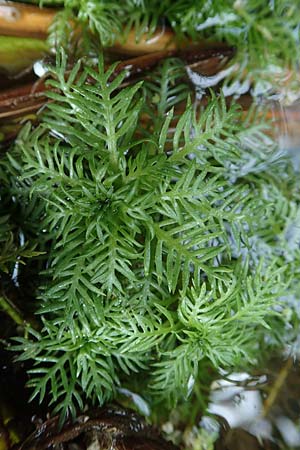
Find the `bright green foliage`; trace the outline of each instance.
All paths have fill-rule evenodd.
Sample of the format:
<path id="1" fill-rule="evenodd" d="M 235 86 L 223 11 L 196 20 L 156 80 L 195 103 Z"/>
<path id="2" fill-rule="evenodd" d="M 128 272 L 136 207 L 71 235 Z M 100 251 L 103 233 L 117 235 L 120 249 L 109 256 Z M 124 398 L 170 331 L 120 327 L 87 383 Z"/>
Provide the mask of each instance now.
<path id="1" fill-rule="evenodd" d="M 167 61 L 147 83 L 119 89 L 125 74 L 112 78 L 114 66 L 105 71 L 101 57 L 97 70 L 77 64 L 66 79 L 66 60 L 61 58 L 54 73 L 57 80 L 51 82 L 59 91 L 48 93 L 55 102 L 49 104 L 37 129 L 26 125 L 4 164 L 11 173 L 11 191 L 16 201 L 23 205 L 34 205 L 27 214 L 27 222 L 34 222 L 36 241 L 44 241 L 43 235 L 51 238 L 39 309 L 44 326 L 40 332 L 31 330 L 31 339 L 19 339 L 15 349 L 23 352 L 19 359 L 33 359 L 30 384 L 42 401 L 47 392 L 62 416 L 71 413 L 87 399 L 101 404 L 115 396 L 118 387 L 142 378 L 145 396 L 173 403 L 188 396 L 194 382 L 201 374 L 201 361 L 209 361 L 216 369 L 256 361 L 258 349 L 283 340 L 284 323 L 276 311 L 283 295 L 296 295 L 297 286 L 290 282 L 299 266 L 299 243 L 293 227 L 299 215 L 299 190 L 294 172 L 265 132 L 267 128 L 261 117 L 256 119 L 252 110 L 247 118 L 235 105 L 227 109 L 224 99 L 213 95 L 206 109 L 198 110 L 188 101 L 188 88 L 180 82 L 181 66 L 175 61 Z M 179 117 L 173 107 L 185 98 L 187 108 Z M 151 118 L 146 127 L 141 118 Z"/>

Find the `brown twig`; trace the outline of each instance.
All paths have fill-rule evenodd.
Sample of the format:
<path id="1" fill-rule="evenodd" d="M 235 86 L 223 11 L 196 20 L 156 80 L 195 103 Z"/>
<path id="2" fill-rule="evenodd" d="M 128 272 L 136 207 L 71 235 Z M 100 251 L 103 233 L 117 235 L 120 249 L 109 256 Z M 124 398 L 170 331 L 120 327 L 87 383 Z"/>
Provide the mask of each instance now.
<path id="1" fill-rule="evenodd" d="M 275 402 L 286 380 L 293 365 L 293 361 L 292 358 L 288 358 L 284 365 L 281 369 L 270 391 L 268 396 L 265 401 L 263 407 L 262 416 L 265 417 L 267 416 Z"/>
<path id="2" fill-rule="evenodd" d="M 7 315 L 9 315 L 12 320 L 18 325 L 20 325 L 24 326 L 25 322 L 25 321 L 16 305 L 3 294 L 1 295 L 0 296 L 0 309 L 4 311 Z"/>
<path id="3" fill-rule="evenodd" d="M 0 4 L 0 35 L 31 37 L 47 38 L 49 28 L 53 22 L 55 16 L 59 10 L 51 8 L 42 8 L 32 5 L 28 5 L 17 2 L 8 1 Z M 120 54 L 128 55 L 143 55 L 164 50 L 176 50 L 178 47 L 178 42 L 176 41 L 174 32 L 169 27 L 158 27 L 154 33 L 145 33 L 136 40 L 136 34 L 134 29 L 130 30 L 126 35 L 126 39 L 117 41 L 109 50 Z M 217 43 L 204 41 L 199 43 L 202 48 L 215 47 Z M 184 47 L 189 46 L 192 42 L 186 41 L 183 45 Z"/>
<path id="4" fill-rule="evenodd" d="M 0 35 L 47 38 L 48 29 L 53 21 L 54 17 L 58 10 L 47 8 L 40 8 L 35 6 L 14 2 L 5 2 L 0 4 Z"/>
<path id="5" fill-rule="evenodd" d="M 117 407 L 107 407 L 92 411 L 80 416 L 73 422 L 67 421 L 60 431 L 58 417 L 53 417 L 37 427 L 36 431 L 24 441 L 18 450 L 42 450 L 52 448 L 59 448 L 63 449 L 65 444 L 69 443 L 83 434 L 96 436 L 99 443 L 113 443 L 113 448 L 120 450 L 147 450 L 176 450 L 177 447 L 163 439 L 155 429 L 146 424 L 142 417 L 130 410 Z"/>
<path id="6" fill-rule="evenodd" d="M 203 73 L 210 74 L 212 71 L 217 72 L 220 67 L 234 55 L 235 51 L 233 47 L 225 46 L 221 44 L 220 46 L 213 48 L 206 49 L 196 46 L 183 50 L 167 50 L 158 52 L 129 59 L 121 62 L 116 66 L 114 77 L 123 70 L 127 71 L 126 84 L 136 81 L 136 76 L 140 76 L 148 70 L 153 68 L 166 58 L 171 56 L 181 58 L 188 66 L 197 66 Z M 47 88 L 45 82 L 43 81 L 29 84 L 8 90 L 0 93 L 0 119 L 15 118 L 30 113 L 35 112 L 48 101 L 45 93 Z"/>
<path id="7" fill-rule="evenodd" d="M 60 10 L 49 8 L 40 8 L 36 6 L 13 2 L 8 2 L 0 3 L 0 35 L 47 38 L 49 28 L 53 22 L 55 15 Z M 155 52 L 166 49 L 173 50 L 177 47 L 172 30 L 164 27 L 159 29 L 150 36 L 146 33 L 137 42 L 134 30 L 131 30 L 128 34 L 125 42 L 117 41 L 111 50 L 117 52 L 129 55 L 143 54 Z"/>
<path id="8" fill-rule="evenodd" d="M 110 51 L 115 52 L 126 55 L 142 55 L 150 53 L 157 52 L 163 50 L 175 50 L 178 46 L 173 32 L 170 28 L 165 27 L 159 28 L 150 36 L 146 33 L 142 35 L 137 42 L 135 31 L 131 30 L 126 36 L 126 40 L 122 41 L 117 40 L 114 44 L 110 49 Z"/>

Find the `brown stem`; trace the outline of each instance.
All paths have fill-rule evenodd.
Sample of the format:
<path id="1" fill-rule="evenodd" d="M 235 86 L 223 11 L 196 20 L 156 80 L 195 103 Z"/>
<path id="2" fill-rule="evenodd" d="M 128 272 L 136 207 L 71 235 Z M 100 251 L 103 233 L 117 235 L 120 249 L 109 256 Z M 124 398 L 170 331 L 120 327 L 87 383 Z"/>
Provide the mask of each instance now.
<path id="1" fill-rule="evenodd" d="M 18 450 L 42 450 L 52 448 L 69 448 L 68 444 L 84 433 L 86 439 L 92 436 L 96 436 L 101 448 L 108 448 L 102 444 L 109 442 L 114 443 L 113 447 L 117 450 L 179 450 L 176 446 L 171 443 L 164 440 L 153 427 L 146 424 L 142 417 L 130 410 L 117 407 L 107 407 L 92 411 L 78 417 L 74 423 L 67 421 L 61 430 L 59 428 L 59 421 L 58 417 L 54 417 L 41 424 L 34 433 L 25 440 Z"/>
<path id="2" fill-rule="evenodd" d="M 281 369 L 271 389 L 269 394 L 264 403 L 262 415 L 266 417 L 274 404 L 278 396 L 293 365 L 293 361 L 292 358 L 288 358 L 284 365 Z"/>
<path id="3" fill-rule="evenodd" d="M 47 8 L 42 9 L 38 7 L 15 2 L 6 2 L 0 4 L 0 35 L 47 38 L 48 29 L 52 22 L 57 11 L 53 9 Z"/>
<path id="4" fill-rule="evenodd" d="M 146 33 L 142 35 L 140 39 L 137 42 L 135 30 L 131 30 L 126 37 L 126 41 L 116 41 L 110 49 L 112 52 L 116 52 L 121 54 L 130 55 L 141 55 L 159 51 L 164 50 L 174 50 L 177 48 L 177 44 L 175 40 L 175 36 L 172 30 L 169 28 L 163 27 L 165 28 L 159 28 L 150 36 Z"/>
<path id="5" fill-rule="evenodd" d="M 32 5 L 28 5 L 16 2 L 6 2 L 0 5 L 0 35 L 4 35 L 28 37 L 38 37 L 46 39 L 48 34 L 48 30 L 58 10 L 57 9 L 41 8 Z M 164 28 L 159 28 L 155 33 L 150 36 L 146 33 L 137 42 L 134 30 L 129 31 L 126 42 L 116 42 L 112 49 L 114 51 L 129 55 L 150 53 L 166 49 L 172 50 L 176 48 L 176 44 L 174 38 L 174 34 L 170 29 Z"/>
<path id="6" fill-rule="evenodd" d="M 47 38 L 49 28 L 56 14 L 60 10 L 49 8 L 40 8 L 36 6 L 13 2 L 0 3 L 0 35 Z M 135 30 L 133 29 L 127 33 L 126 39 L 117 41 L 109 50 L 116 53 L 127 55 L 142 55 L 165 50 L 174 50 L 179 47 L 176 41 L 174 32 L 170 28 L 164 27 L 158 27 L 156 31 L 152 34 L 144 33 L 137 42 Z M 204 41 L 199 43 L 203 48 L 210 47 L 215 47 L 216 43 Z M 184 48 L 192 43 L 187 41 L 183 44 Z"/>
<path id="7" fill-rule="evenodd" d="M 2 295 L 0 295 L 0 309 L 10 316 L 10 318 L 18 325 L 22 325 L 22 327 L 25 323 L 24 319 L 21 314 L 21 313 L 17 307 L 17 306 L 13 304 L 11 300 L 9 300 L 6 296 Z"/>
<path id="8" fill-rule="evenodd" d="M 35 83 L 26 84 L 26 85 L 15 88 L 9 89 L 4 92 L 0 92 L 0 119 L 15 118 L 38 110 L 42 106 L 46 103 L 47 99 L 45 95 L 46 87 L 44 82 L 39 83 L 35 82 Z"/>
<path id="9" fill-rule="evenodd" d="M 221 44 L 220 46 L 207 49 L 195 46 L 185 50 L 167 50 L 154 53 L 133 58 L 120 62 L 116 68 L 114 76 L 124 70 L 128 71 L 128 75 L 125 81 L 126 84 L 136 81 L 136 76 L 140 76 L 146 71 L 156 66 L 164 59 L 171 56 L 180 58 L 188 65 L 193 67 L 196 65 L 201 72 L 208 75 L 217 72 L 221 65 L 233 56 L 235 52 L 233 47 L 226 47 Z M 0 119 L 15 118 L 29 113 L 36 112 L 41 106 L 47 102 L 47 98 L 45 95 L 46 88 L 44 80 L 12 89 L 0 93 Z"/>

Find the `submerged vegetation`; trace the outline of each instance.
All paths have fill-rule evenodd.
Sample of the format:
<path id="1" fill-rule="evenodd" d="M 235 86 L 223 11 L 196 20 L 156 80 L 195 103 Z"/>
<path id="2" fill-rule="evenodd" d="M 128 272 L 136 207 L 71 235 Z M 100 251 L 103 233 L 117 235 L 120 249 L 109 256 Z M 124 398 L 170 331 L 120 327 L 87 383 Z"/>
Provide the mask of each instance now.
<path id="1" fill-rule="evenodd" d="M 97 54 L 97 64 L 87 56 L 72 64 L 72 58 L 61 49 L 56 56 L 56 63 L 49 66 L 48 103 L 39 114 L 38 123 L 27 121 L 14 143 L 1 157 L 0 269 L 13 277 L 14 267 L 27 257 L 38 257 L 34 275 L 40 284 L 33 294 L 39 323 L 25 326 L 24 337 L 15 337 L 11 349 L 18 352 L 18 361 L 30 361 L 29 380 L 33 398 L 47 399 L 53 413 L 59 413 L 62 420 L 84 410 L 85 404 L 102 405 L 126 392 L 138 393 L 157 412 L 164 405 L 165 410 L 202 394 L 202 384 L 208 373 L 243 368 L 256 364 L 273 349 L 289 348 L 292 356 L 296 356 L 297 327 L 299 322 L 300 252 L 299 244 L 300 190 L 297 173 L 288 157 L 281 152 L 271 135 L 271 124 L 260 109 L 252 106 L 247 113 L 235 103 L 227 101 L 222 93 L 203 90 L 204 102 L 195 101 L 182 61 L 169 57 L 141 80 L 126 86 L 127 71 L 117 72 L 117 64 L 105 65 L 102 51 Z M 78 20 L 99 36 L 102 46 L 110 45 L 134 27 L 137 38 L 147 31 L 149 35 L 166 20 L 180 37 L 186 39 L 205 37 L 224 40 L 238 47 L 236 61 L 246 57 L 249 77 L 252 70 L 266 70 L 271 64 L 294 69 L 299 49 L 300 4 L 285 1 L 273 2 L 205 2 L 198 7 L 193 1 L 124 1 L 121 8 L 116 2 L 66 0 L 61 15 Z M 85 32 L 85 36 L 94 52 L 94 37 Z M 278 46 L 278 39 L 285 39 L 285 47 Z M 18 219 L 15 226 L 9 216 Z M 58 33 L 59 22 L 54 27 Z"/>

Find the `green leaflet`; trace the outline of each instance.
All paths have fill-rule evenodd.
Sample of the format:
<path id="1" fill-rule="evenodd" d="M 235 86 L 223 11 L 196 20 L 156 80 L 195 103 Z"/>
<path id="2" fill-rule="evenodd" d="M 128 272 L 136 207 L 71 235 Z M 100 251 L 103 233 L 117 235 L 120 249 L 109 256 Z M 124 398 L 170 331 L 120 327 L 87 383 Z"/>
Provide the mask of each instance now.
<path id="1" fill-rule="evenodd" d="M 235 106 L 227 108 L 223 97 L 212 95 L 206 110 L 198 111 L 190 105 L 187 86 L 175 81 L 180 75 L 180 65 L 174 61 L 166 61 L 147 83 L 119 89 L 125 74 L 112 78 L 114 66 L 105 71 L 101 57 L 97 68 L 81 67 L 80 61 L 65 80 L 66 58 L 59 55 L 52 85 L 60 91 L 48 94 L 55 102 L 49 104 L 37 128 L 27 124 L 7 158 L 2 163 L 10 173 L 11 193 L 20 204 L 37 204 L 38 208 L 31 209 L 27 221 L 33 223 L 37 244 L 43 235 L 49 239 L 45 281 L 40 288 L 39 312 L 44 328 L 27 339 L 18 338 L 14 349 L 21 352 L 19 359 L 33 359 L 30 384 L 41 401 L 48 394 L 62 418 L 80 408 L 86 400 L 102 404 L 116 395 L 117 388 L 140 379 L 146 380 L 146 393 L 150 399 L 161 398 L 173 403 L 189 395 L 191 377 L 197 379 L 206 360 L 215 368 L 236 366 L 243 361 L 256 362 L 258 345 L 266 346 L 265 335 L 278 345 L 279 335 L 284 326 L 275 309 L 285 294 L 296 295 L 297 286 L 290 282 L 299 263 L 299 247 L 290 228 L 299 214 L 299 189 L 292 169 L 271 140 L 265 136 L 262 118 L 242 120 L 242 112 Z M 186 108 L 181 118 L 177 117 L 175 98 L 186 101 Z M 144 127 L 141 118 L 144 113 L 153 119 Z M 168 77 L 170 67 L 174 76 Z"/>

